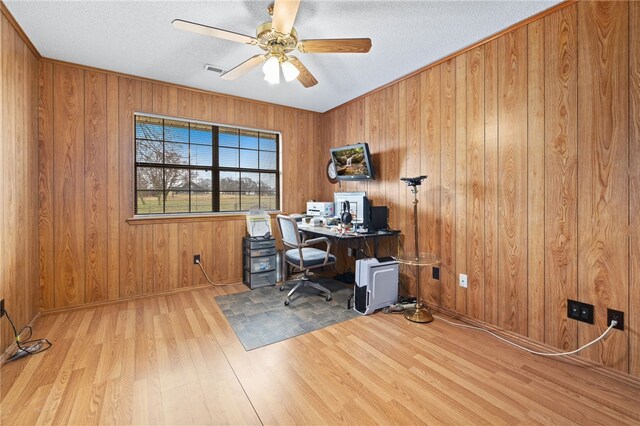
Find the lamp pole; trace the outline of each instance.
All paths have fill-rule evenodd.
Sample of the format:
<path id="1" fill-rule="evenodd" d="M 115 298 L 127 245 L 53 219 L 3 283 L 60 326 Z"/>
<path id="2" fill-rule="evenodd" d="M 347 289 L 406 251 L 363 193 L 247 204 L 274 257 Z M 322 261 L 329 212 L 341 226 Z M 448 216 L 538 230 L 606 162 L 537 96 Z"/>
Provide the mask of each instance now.
<path id="1" fill-rule="evenodd" d="M 404 316 L 407 320 L 420 323 L 427 323 L 433 321 L 433 317 L 431 313 L 422 303 L 420 299 L 420 267 L 429 264 L 433 264 L 432 259 L 421 259 L 419 248 L 418 225 L 418 203 L 417 194 L 418 192 L 417 185 L 418 187 L 427 176 L 420 176 L 415 178 L 400 178 L 405 181 L 410 188 L 414 196 L 413 205 L 414 229 L 414 246 L 415 248 L 414 259 L 408 259 L 410 264 L 414 264 L 416 268 L 416 301 L 415 308 L 405 311 Z"/>

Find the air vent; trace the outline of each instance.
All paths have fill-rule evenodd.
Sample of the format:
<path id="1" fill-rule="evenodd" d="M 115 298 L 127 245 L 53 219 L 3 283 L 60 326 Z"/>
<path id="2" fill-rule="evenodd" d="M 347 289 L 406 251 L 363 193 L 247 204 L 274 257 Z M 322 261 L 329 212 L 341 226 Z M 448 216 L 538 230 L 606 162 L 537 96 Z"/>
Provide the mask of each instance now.
<path id="1" fill-rule="evenodd" d="M 225 70 L 223 68 L 210 64 L 205 64 L 204 69 L 204 70 L 218 73 L 222 74 Z"/>

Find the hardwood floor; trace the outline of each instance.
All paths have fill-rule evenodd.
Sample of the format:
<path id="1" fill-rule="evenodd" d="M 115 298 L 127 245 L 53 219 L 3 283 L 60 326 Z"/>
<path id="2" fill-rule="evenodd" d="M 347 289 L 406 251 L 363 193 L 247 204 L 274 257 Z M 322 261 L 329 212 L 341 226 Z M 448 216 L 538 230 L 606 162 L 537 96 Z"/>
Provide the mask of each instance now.
<path id="1" fill-rule="evenodd" d="M 362 317 L 246 353 L 213 299 L 218 294 L 245 290 L 242 285 L 229 288 L 206 288 L 88 309 L 42 316 L 35 323 L 34 336 L 48 338 L 55 344 L 48 352 L 1 366 L 1 425 L 44 424 L 323 424 L 639 424 L 640 382 L 603 373 L 601 367 L 585 367 L 570 359 L 549 359 L 527 354 L 477 331 L 458 328 L 438 320 L 428 325 L 409 323 L 400 315 L 377 315 Z"/>

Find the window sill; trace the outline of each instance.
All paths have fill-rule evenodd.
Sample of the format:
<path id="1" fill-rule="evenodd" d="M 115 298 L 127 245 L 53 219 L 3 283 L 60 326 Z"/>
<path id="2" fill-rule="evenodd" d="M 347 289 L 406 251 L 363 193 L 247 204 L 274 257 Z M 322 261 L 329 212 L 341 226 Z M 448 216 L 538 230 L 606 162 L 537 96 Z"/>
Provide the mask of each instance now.
<path id="1" fill-rule="evenodd" d="M 159 215 L 142 215 L 136 216 L 126 219 L 126 222 L 131 225 L 163 224 L 164 223 L 184 223 L 225 221 L 235 221 L 240 220 L 244 221 L 246 217 L 246 213 L 209 213 L 207 214 L 173 214 L 169 215 L 165 214 Z M 268 213 L 272 218 L 281 213 L 280 211 L 269 211 Z"/>

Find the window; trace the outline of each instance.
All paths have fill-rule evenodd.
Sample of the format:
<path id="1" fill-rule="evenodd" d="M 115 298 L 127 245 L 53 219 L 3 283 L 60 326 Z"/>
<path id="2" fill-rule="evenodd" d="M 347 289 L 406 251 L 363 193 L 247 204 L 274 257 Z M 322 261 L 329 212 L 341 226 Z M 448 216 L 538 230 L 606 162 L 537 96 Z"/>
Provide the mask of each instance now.
<path id="1" fill-rule="evenodd" d="M 279 135 L 273 133 L 142 115 L 135 115 L 135 211 L 136 215 L 180 213 L 229 212 L 247 211 L 255 207 L 267 210 L 279 210 Z"/>

